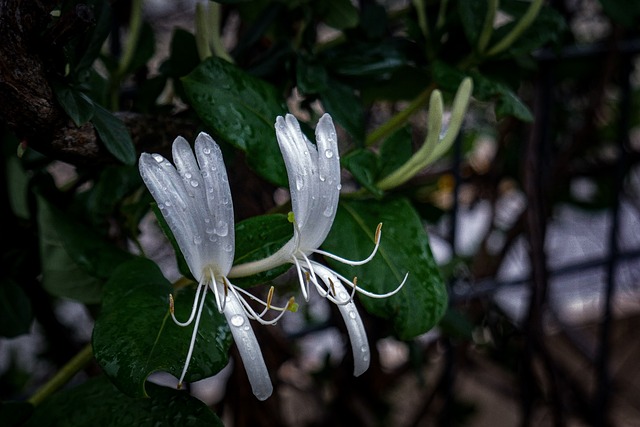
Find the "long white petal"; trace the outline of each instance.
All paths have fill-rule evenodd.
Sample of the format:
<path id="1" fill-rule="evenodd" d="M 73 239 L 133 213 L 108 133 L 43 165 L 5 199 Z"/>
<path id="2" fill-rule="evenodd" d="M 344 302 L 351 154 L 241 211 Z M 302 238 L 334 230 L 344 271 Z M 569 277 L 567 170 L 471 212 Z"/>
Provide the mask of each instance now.
<path id="1" fill-rule="evenodd" d="M 318 173 L 317 178 L 317 192 L 312 199 L 311 215 L 308 223 L 302 233 L 301 249 L 306 250 L 318 248 L 324 241 L 330 230 L 336 214 L 340 192 L 340 159 L 338 150 L 337 137 L 334 125 L 331 118 L 328 114 L 324 114 L 319 121 L 316 128 L 317 156 Z"/>
<path id="2" fill-rule="evenodd" d="M 233 207 L 228 179 L 220 148 L 208 134 L 200 132 L 195 143 L 195 152 L 200 167 L 201 179 L 203 183 L 204 209 L 204 221 L 203 251 L 209 259 L 214 260 L 217 270 L 216 274 L 227 275 L 233 263 L 235 245 L 234 220 Z"/>
<path id="3" fill-rule="evenodd" d="M 345 323 L 351 345 L 354 362 L 354 376 L 358 376 L 365 372 L 368 368 L 370 363 L 370 353 L 368 341 L 362 320 L 350 294 L 342 284 L 334 272 L 319 264 L 314 264 L 316 274 L 324 281 L 331 279 L 332 287 L 335 291 L 335 299 L 341 303 L 336 305 Z"/>
<path id="4" fill-rule="evenodd" d="M 189 198 L 182 179 L 172 164 L 160 155 L 143 153 L 140 157 L 139 164 L 140 174 L 163 215 L 177 242 L 193 275 L 199 280 L 201 276 L 203 266 L 199 250 L 195 246 L 193 240 L 199 231 L 198 219 L 191 214 L 193 207 L 193 199 Z"/>
<path id="5" fill-rule="evenodd" d="M 265 400 L 272 394 L 273 388 L 259 345 L 241 303 L 237 298 L 234 293 L 229 292 L 227 298 L 225 307 L 223 312 L 226 318 L 238 349 L 254 395 L 260 400 Z M 224 285 L 220 283 L 218 290 L 221 295 L 224 295 Z"/>
<path id="6" fill-rule="evenodd" d="M 293 211 L 297 222 L 303 235 L 312 212 L 313 197 L 317 196 L 318 190 L 317 150 L 304 135 L 296 118 L 288 113 L 285 118 L 277 117 L 275 126 L 277 138 L 287 171 Z"/>

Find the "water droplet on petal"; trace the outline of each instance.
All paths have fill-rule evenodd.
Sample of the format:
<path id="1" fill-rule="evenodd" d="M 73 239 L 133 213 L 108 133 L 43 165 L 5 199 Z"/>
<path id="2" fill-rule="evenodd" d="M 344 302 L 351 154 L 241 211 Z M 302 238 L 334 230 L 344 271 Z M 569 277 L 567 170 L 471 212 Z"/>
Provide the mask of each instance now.
<path id="1" fill-rule="evenodd" d="M 299 192 L 304 186 L 304 182 L 301 177 L 297 177 L 296 180 L 296 188 Z"/>
<path id="2" fill-rule="evenodd" d="M 325 156 L 328 158 L 332 158 L 334 154 L 332 150 L 331 149 L 327 149 L 326 151 L 325 149 Z"/>
<path id="3" fill-rule="evenodd" d="M 190 179 L 192 176 L 192 174 L 188 172 L 186 172 L 184 176 L 185 176 L 186 179 Z"/>
<path id="4" fill-rule="evenodd" d="M 209 154 L 211 153 L 211 149 L 208 147 L 206 147 L 203 149 L 203 153 L 208 155 Z"/>
<path id="5" fill-rule="evenodd" d="M 160 155 L 156 153 L 155 153 L 151 155 L 157 163 L 162 163 L 164 160 L 164 158 Z"/>
<path id="6" fill-rule="evenodd" d="M 222 237 L 227 236 L 228 234 L 228 225 L 226 222 L 222 221 L 218 221 L 215 231 L 216 234 Z"/>
<path id="7" fill-rule="evenodd" d="M 323 214 L 325 217 L 329 217 L 333 214 L 333 210 L 331 205 L 327 206 L 323 212 Z"/>
<path id="8" fill-rule="evenodd" d="M 241 315 L 237 315 L 237 314 L 231 317 L 230 321 L 233 326 L 239 327 L 243 325 L 244 323 L 244 319 Z"/>
<path id="9" fill-rule="evenodd" d="M 366 345 L 362 345 L 360 349 L 362 353 L 367 353 L 368 351 L 368 347 Z"/>
<path id="10" fill-rule="evenodd" d="M 194 180 L 191 180 L 190 183 L 191 186 L 195 188 L 198 187 L 199 184 L 198 181 Z"/>
<path id="11" fill-rule="evenodd" d="M 233 246 L 230 244 L 228 243 L 223 247 L 224 251 L 229 252 L 231 252 L 233 250 Z"/>
<path id="12" fill-rule="evenodd" d="M 326 179 L 324 175 L 320 174 L 319 176 L 319 180 L 322 182 L 324 182 Z"/>
<path id="13" fill-rule="evenodd" d="M 336 188 L 337 188 L 338 191 L 341 190 L 342 186 L 341 184 L 338 184 Z"/>
<path id="14" fill-rule="evenodd" d="M 243 330 L 248 331 L 251 329 L 249 325 L 245 325 L 243 328 Z"/>
<path id="15" fill-rule="evenodd" d="M 169 201 L 165 201 L 164 204 L 167 208 L 168 207 L 172 206 L 172 203 Z"/>
<path id="16" fill-rule="evenodd" d="M 194 244 L 198 245 L 198 244 L 202 243 L 202 237 L 199 235 L 195 235 L 197 236 L 194 236 L 193 240 Z"/>

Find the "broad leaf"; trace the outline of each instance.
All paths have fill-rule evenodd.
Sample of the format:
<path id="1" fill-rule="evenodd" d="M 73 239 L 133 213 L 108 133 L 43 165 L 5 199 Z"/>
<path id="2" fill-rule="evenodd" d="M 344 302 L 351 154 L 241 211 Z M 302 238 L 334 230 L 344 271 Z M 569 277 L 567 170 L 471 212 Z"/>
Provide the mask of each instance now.
<path id="1" fill-rule="evenodd" d="M 124 164 L 131 165 L 135 164 L 136 160 L 136 153 L 130 135 L 123 122 L 107 110 L 94 103 L 94 115 L 91 120 L 101 140 L 108 151 Z"/>
<path id="2" fill-rule="evenodd" d="M 379 171 L 378 179 L 384 178 L 408 161 L 413 154 L 412 147 L 412 137 L 409 127 L 404 127 L 394 133 L 381 144 L 379 156 Z"/>
<path id="3" fill-rule="evenodd" d="M 54 84 L 53 87 L 54 92 L 58 101 L 67 114 L 74 122 L 77 126 L 81 126 L 90 120 L 94 114 L 94 103 L 89 97 L 76 88 L 67 85 L 59 84 Z"/>
<path id="4" fill-rule="evenodd" d="M 49 204 L 44 198 L 38 197 L 38 223 L 40 231 L 40 251 L 42 255 L 43 285 L 46 290 L 54 295 L 70 298 L 86 303 L 96 303 L 100 301 L 103 283 L 110 275 L 117 266 L 132 256 L 110 243 L 92 229 L 63 213 Z"/>
<path id="5" fill-rule="evenodd" d="M 364 139 L 364 110 L 360 98 L 356 95 L 351 87 L 336 81 L 331 81 L 327 89 L 320 94 L 323 105 L 328 113 L 331 114 L 332 118 L 341 125 L 354 139 L 357 144 L 361 145 Z"/>
<path id="6" fill-rule="evenodd" d="M 378 158 L 373 152 L 367 149 L 357 149 L 342 158 L 342 163 L 344 164 L 345 168 L 349 170 L 353 176 L 359 183 L 373 194 L 380 197 L 383 193 L 375 185 L 378 174 Z"/>
<path id="7" fill-rule="evenodd" d="M 101 426 L 118 427 L 167 425 L 220 427 L 224 426 L 219 418 L 201 401 L 187 393 L 154 384 L 148 384 L 150 398 L 132 398 L 120 393 L 104 376 L 90 379 L 78 386 L 59 392 L 39 405 L 26 425 L 31 426 Z"/>
<path id="8" fill-rule="evenodd" d="M 136 259 L 119 267 L 106 285 L 101 314 L 96 321 L 93 336 L 93 345 L 95 357 L 103 370 L 120 390 L 128 395 L 136 397 L 146 396 L 145 381 L 150 374 L 157 371 L 166 371 L 179 378 L 184 365 L 194 324 L 183 328 L 174 323 L 169 312 L 169 294 L 173 293 L 175 300 L 175 316 L 184 321 L 189 317 L 195 293 L 192 286 L 175 291 L 152 260 Z M 191 362 L 185 380 L 191 382 L 215 375 L 227 364 L 231 337 L 225 318 L 218 311 L 212 295 L 207 295 Z"/>
<path id="9" fill-rule="evenodd" d="M 209 58 L 203 62 L 192 72 L 182 79 L 185 91 L 191 105 L 210 130 L 215 138 L 220 138 L 240 149 L 246 151 L 249 165 L 262 176 L 276 185 L 287 186 L 287 177 L 284 163 L 276 140 L 274 124 L 277 116 L 286 114 L 286 108 L 282 101 L 282 97 L 273 86 L 248 74 L 241 69 L 219 58 Z"/>
<path id="10" fill-rule="evenodd" d="M 379 299 L 361 297 L 362 303 L 369 312 L 389 320 L 392 324 L 397 336 L 402 339 L 410 339 L 426 332 L 437 324 L 446 311 L 448 299 L 445 286 L 430 249 L 428 236 L 420 219 L 411 204 L 405 199 L 378 201 L 342 201 L 339 206 L 335 221 L 331 231 L 323 246 L 329 252 L 352 259 L 363 259 L 367 257 L 374 245 L 374 235 L 377 224 L 383 222 L 380 248 L 373 260 L 363 266 L 352 267 L 333 261 L 329 261 L 332 267 L 347 277 L 358 276 L 358 287 L 377 293 L 385 293 L 394 289 L 403 279 L 406 273 L 409 273 L 407 281 L 399 293 L 389 298 Z"/>
<path id="11" fill-rule="evenodd" d="M 287 219 L 286 215 L 275 214 L 258 216 L 244 220 L 236 225 L 236 244 L 234 265 L 240 264 L 265 258 L 274 253 L 293 237 L 293 226 Z M 270 281 L 284 273 L 290 268 L 289 263 L 268 271 L 244 278 L 236 278 L 232 280 L 234 284 L 245 288 Z"/>
<path id="12" fill-rule="evenodd" d="M 485 21 L 488 9 L 486 1 L 470 0 L 459 0 L 457 3 L 457 11 L 461 21 L 467 39 L 472 47 L 476 46 Z"/>

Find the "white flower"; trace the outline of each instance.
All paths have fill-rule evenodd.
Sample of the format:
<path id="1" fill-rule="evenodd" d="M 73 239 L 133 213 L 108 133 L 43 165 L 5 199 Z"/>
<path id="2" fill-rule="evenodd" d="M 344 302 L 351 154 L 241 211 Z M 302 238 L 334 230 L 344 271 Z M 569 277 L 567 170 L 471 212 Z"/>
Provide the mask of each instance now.
<path id="1" fill-rule="evenodd" d="M 278 117 L 275 124 L 277 139 L 287 168 L 293 213 L 294 237 L 274 254 L 264 259 L 234 266 L 229 273 L 228 277 L 243 277 L 273 268 L 286 263 L 292 263 L 296 268 L 303 297 L 308 301 L 310 284 L 314 285 L 319 294 L 336 304 L 345 322 L 350 339 L 354 358 L 354 375 L 358 376 L 368 369 L 370 356 L 368 342 L 360 316 L 353 301 L 355 291 L 370 297 L 383 298 L 393 295 L 404 285 L 406 278 L 395 290 L 382 295 L 369 292 L 357 286 L 356 279 L 349 280 L 309 257 L 316 253 L 352 266 L 361 265 L 371 260 L 379 247 L 381 224 L 377 228 L 375 235 L 375 245 L 369 257 L 361 261 L 351 261 L 318 249 L 330 231 L 336 214 L 341 186 L 339 157 L 336 132 L 331 117 L 327 114 L 322 116 L 316 128 L 317 147 L 312 144 L 301 131 L 298 121 L 289 113 L 285 118 Z"/>
<path id="2" fill-rule="evenodd" d="M 233 208 L 228 180 L 220 149 L 209 135 L 201 132 L 195 141 L 195 156 L 188 142 L 180 136 L 173 142 L 172 153 L 175 167 L 160 155 L 143 153 L 140 158 L 139 167 L 141 175 L 171 230 L 194 278 L 199 281 L 191 313 L 187 321 L 179 322 L 173 314 L 173 299 L 170 295 L 171 312 L 174 322 L 181 326 L 188 326 L 195 320 L 193 332 L 183 371 L 179 379 L 178 387 L 180 387 L 187 371 L 192 354 L 207 290 L 212 290 L 219 310 L 226 317 L 246 370 L 254 394 L 262 401 L 272 394 L 272 385 L 257 341 L 249 322 L 250 318 L 265 324 L 273 324 L 281 316 L 292 301 L 284 308 L 271 306 L 272 289 L 266 303 L 230 283 L 227 277 L 233 263 L 235 246 Z M 247 302 L 245 296 L 257 301 L 265 307 L 261 313 L 255 312 Z M 282 312 L 276 319 L 266 320 L 262 317 L 271 308 Z"/>

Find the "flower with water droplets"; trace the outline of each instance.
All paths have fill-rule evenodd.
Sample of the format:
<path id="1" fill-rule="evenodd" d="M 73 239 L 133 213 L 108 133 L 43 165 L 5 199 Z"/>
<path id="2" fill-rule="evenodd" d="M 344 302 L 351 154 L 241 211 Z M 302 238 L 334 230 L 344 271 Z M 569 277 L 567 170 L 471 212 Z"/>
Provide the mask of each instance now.
<path id="1" fill-rule="evenodd" d="M 285 308 L 271 305 L 273 289 L 269 292 L 267 302 L 262 301 L 246 291 L 231 284 L 227 277 L 233 262 L 235 245 L 233 209 L 227 175 L 220 149 L 209 135 L 201 132 L 194 143 L 195 156 L 188 142 L 182 136 L 175 139 L 172 150 L 175 167 L 161 155 L 144 153 L 140 156 L 139 167 L 142 177 L 173 234 L 194 278 L 199 282 L 189 318 L 184 323 L 176 319 L 173 310 L 173 299 L 170 294 L 171 315 L 176 325 L 185 326 L 195 323 L 186 360 L 178 385 L 180 387 L 187 371 L 193 351 L 207 290 L 212 291 L 219 311 L 223 313 L 228 323 L 242 359 L 254 394 L 262 401 L 272 394 L 272 385 L 257 341 L 248 319 L 253 319 L 263 324 L 274 324 L 294 302 L 292 298 Z M 263 318 L 269 309 L 280 311 L 280 315 L 270 321 Z M 255 301 L 265 308 L 257 313 L 248 302 L 247 298 Z"/>
<path id="2" fill-rule="evenodd" d="M 355 292 L 374 298 L 384 298 L 392 295 L 401 289 L 407 278 L 394 290 L 385 294 L 375 294 L 357 286 L 357 279 L 350 280 L 311 258 L 314 253 L 354 266 L 368 263 L 377 252 L 380 240 L 381 223 L 377 228 L 375 236 L 375 245 L 369 257 L 360 261 L 351 261 L 318 249 L 328 235 L 335 217 L 341 188 L 340 165 L 336 132 L 331 117 L 327 114 L 322 116 L 316 128 L 317 147 L 313 145 L 302 132 L 298 122 L 293 115 L 289 114 L 284 117 L 278 117 L 275 124 L 277 138 L 285 163 L 288 175 L 293 213 L 289 217 L 294 226 L 294 237 L 274 254 L 264 259 L 234 266 L 229 273 L 229 277 L 242 277 L 268 270 L 288 262 L 295 266 L 303 296 L 308 302 L 309 286 L 313 285 L 321 296 L 336 304 L 345 322 L 350 339 L 354 358 L 354 375 L 358 376 L 368 369 L 370 356 L 368 342 L 362 321 L 353 300 Z"/>

